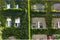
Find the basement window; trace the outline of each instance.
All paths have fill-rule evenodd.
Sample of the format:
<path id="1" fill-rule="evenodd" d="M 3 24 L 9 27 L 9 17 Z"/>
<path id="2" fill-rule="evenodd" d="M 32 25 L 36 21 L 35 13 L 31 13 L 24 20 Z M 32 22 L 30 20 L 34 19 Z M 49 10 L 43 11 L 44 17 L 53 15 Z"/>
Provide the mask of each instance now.
<path id="1" fill-rule="evenodd" d="M 52 22 L 55 29 L 56 28 L 60 28 L 60 18 L 53 18 Z"/>

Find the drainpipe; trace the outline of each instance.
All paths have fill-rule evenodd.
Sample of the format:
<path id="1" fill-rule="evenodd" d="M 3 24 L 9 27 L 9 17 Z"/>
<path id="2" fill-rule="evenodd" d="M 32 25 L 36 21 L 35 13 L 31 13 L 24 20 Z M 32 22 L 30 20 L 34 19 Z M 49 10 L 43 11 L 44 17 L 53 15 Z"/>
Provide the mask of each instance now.
<path id="1" fill-rule="evenodd" d="M 29 40 L 31 39 L 30 30 L 31 32 L 30 28 L 31 30 L 30 21 L 30 0 L 28 0 L 28 32 L 29 36 L 28 34 Z"/>

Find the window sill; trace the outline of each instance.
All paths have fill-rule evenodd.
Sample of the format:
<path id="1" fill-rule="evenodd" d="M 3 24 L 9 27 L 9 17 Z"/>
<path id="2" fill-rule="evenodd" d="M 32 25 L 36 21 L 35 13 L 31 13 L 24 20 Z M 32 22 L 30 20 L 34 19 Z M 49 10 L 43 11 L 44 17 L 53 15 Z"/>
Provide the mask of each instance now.
<path id="1" fill-rule="evenodd" d="M 53 12 L 60 12 L 60 10 L 50 10 Z"/>
<path id="2" fill-rule="evenodd" d="M 20 8 L 8 8 L 10 9 L 5 8 L 2 10 L 24 10 Z"/>
<path id="3" fill-rule="evenodd" d="M 48 29 L 46 28 L 30 28 L 33 29 Z"/>
<path id="4" fill-rule="evenodd" d="M 60 29 L 60 28 L 51 28 L 54 29 Z"/>
<path id="5" fill-rule="evenodd" d="M 34 12 L 46 12 L 46 10 L 31 10 Z"/>

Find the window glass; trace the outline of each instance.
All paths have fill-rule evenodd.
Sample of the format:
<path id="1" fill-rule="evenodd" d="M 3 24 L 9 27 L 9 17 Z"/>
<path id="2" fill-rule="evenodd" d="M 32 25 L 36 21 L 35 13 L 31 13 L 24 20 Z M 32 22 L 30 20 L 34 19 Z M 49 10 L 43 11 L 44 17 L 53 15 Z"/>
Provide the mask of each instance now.
<path id="1" fill-rule="evenodd" d="M 40 28 L 43 28 L 43 23 L 40 23 Z"/>
<path id="2" fill-rule="evenodd" d="M 43 4 L 34 4 L 32 7 L 33 10 L 44 10 L 45 8 Z"/>
<path id="3" fill-rule="evenodd" d="M 52 22 L 55 24 L 53 24 L 54 28 L 60 28 L 60 18 L 53 18 Z"/>
<path id="4" fill-rule="evenodd" d="M 53 4 L 52 8 L 56 10 L 60 10 L 60 3 L 57 3 Z"/>
<path id="5" fill-rule="evenodd" d="M 16 18 L 15 21 L 15 26 L 20 26 L 20 18 Z"/>

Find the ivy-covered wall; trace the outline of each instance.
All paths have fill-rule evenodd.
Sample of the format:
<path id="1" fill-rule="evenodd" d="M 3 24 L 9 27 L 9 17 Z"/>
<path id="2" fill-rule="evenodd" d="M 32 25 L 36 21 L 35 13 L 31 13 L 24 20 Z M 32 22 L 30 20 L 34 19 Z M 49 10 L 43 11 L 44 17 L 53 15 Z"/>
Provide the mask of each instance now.
<path id="1" fill-rule="evenodd" d="M 4 8 L 6 8 L 6 1 L 4 0 L 1 1 L 1 0 L 0 1 L 0 10 L 1 8 L 0 12 L 0 16 L 1 26 L 5 28 L 2 30 L 2 38 L 5 39 L 6 39 L 10 36 L 14 36 L 18 39 L 28 39 L 28 31 L 29 33 L 28 28 L 29 28 L 28 23 L 28 13 L 25 13 L 28 11 L 26 11 L 28 8 L 28 2 L 27 1 L 29 0 L 14 0 L 16 1 L 12 0 L 10 1 L 11 5 L 11 9 L 5 9 L 4 11 Z M 59 0 L 58 1 L 56 0 L 57 1 L 53 0 L 49 1 L 47 0 L 43 1 L 45 0 L 32 0 L 30 1 L 31 5 L 40 3 L 44 5 L 45 6 L 45 10 L 41 11 L 41 10 L 38 12 L 34 12 L 33 10 L 29 10 L 31 11 L 29 16 L 31 17 L 29 18 L 38 17 L 44 17 L 46 22 L 46 29 L 30 29 L 31 38 L 33 34 L 44 34 L 48 35 L 53 34 L 60 34 L 60 29 L 53 29 L 52 26 L 52 18 L 57 17 L 59 17 L 60 19 L 60 16 L 53 16 L 52 12 L 53 13 L 54 13 L 51 9 L 52 4 L 59 2 L 60 2 Z M 15 18 L 18 18 L 16 17 L 20 17 L 20 19 L 21 25 L 18 27 L 14 27 L 14 22 Z M 6 27 L 6 18 L 9 17 L 12 19 L 12 26 L 10 27 Z M 15 7 L 15 3 L 18 4 L 19 4 L 19 9 L 14 9 Z M 22 9 L 24 10 L 20 10 L 20 8 Z M 30 22 L 32 22 L 31 19 Z M 31 8 L 31 7 L 30 6 L 30 8 Z M 2 19 L 1 20 L 1 18 L 2 18 Z M 31 25 L 32 25 L 32 24 L 31 23 Z"/>
<path id="2" fill-rule="evenodd" d="M 51 35 L 51 34 L 53 35 L 53 34 L 60 34 L 60 29 L 58 28 L 58 29 L 54 29 L 52 25 L 52 20 L 53 18 L 60 18 L 60 14 L 59 14 L 59 16 L 58 15 L 53 16 L 54 13 L 58 14 L 57 13 L 60 13 L 60 12 L 53 12 L 51 8 L 54 3 L 57 3 L 57 2 L 60 3 L 60 1 L 42 1 L 42 2 L 45 2 L 44 6 L 45 5 L 45 7 L 46 9 L 44 13 L 43 11 L 40 10 L 39 12 L 33 11 L 33 10 L 31 11 L 31 15 L 30 14 L 31 18 L 33 18 L 33 17 L 44 17 L 46 22 L 46 29 L 42 29 L 40 28 L 40 29 L 33 29 L 31 28 L 31 39 L 33 34 L 46 34 L 46 35 Z M 35 0 L 35 2 L 31 2 L 36 4 L 35 2 L 36 2 L 37 0 Z M 39 4 L 39 2 L 37 2 Z M 32 23 L 31 24 L 32 25 Z M 39 1 L 39 0 L 38 0 Z M 32 4 L 31 4 L 32 5 Z M 32 19 L 31 19 L 32 20 Z M 32 22 L 32 21 L 31 21 Z"/>
<path id="3" fill-rule="evenodd" d="M 3 10 L 2 14 L 5 20 L 3 20 L 1 21 L 5 21 L 4 23 L 4 27 L 3 25 L 4 29 L 2 31 L 2 38 L 5 39 L 6 39 L 10 36 L 14 36 L 18 39 L 28 39 L 28 24 L 27 26 L 28 22 L 28 21 L 27 17 L 28 19 L 27 14 L 24 10 L 20 11 L 22 10 L 14 10 L 8 9 L 10 10 Z M 6 27 L 5 25 L 6 19 L 7 17 L 11 17 L 12 21 L 12 26 L 7 28 Z M 20 17 L 20 22 L 21 22 L 19 27 L 14 27 L 14 22 L 15 18 L 18 18 L 16 17 Z"/>

